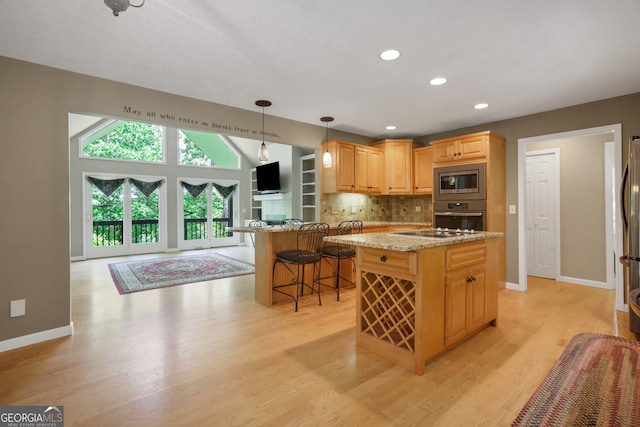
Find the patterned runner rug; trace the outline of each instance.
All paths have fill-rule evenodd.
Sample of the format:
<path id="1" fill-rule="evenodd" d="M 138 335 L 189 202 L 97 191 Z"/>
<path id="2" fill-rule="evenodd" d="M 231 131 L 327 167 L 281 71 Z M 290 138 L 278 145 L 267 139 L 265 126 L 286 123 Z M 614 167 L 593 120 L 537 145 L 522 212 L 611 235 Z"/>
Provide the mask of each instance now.
<path id="1" fill-rule="evenodd" d="M 589 333 L 576 335 L 570 342 L 546 378 L 529 400 L 511 426 L 640 426 L 640 343 L 619 337 Z"/>
<path id="2" fill-rule="evenodd" d="M 216 253 L 207 255 L 164 258 L 109 264 L 109 269 L 117 289 L 122 294 L 184 284 L 211 280 L 234 276 L 251 274 L 255 272 L 254 265 Z"/>

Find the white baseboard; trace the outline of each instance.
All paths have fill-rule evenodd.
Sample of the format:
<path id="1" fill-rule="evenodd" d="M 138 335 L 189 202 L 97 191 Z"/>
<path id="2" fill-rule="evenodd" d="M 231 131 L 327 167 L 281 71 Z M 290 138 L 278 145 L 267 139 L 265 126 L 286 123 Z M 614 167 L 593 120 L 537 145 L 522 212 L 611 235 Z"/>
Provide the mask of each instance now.
<path id="1" fill-rule="evenodd" d="M 84 256 L 78 256 L 74 257 L 71 257 L 70 260 L 71 262 L 82 261 L 86 260 L 86 257 Z"/>
<path id="2" fill-rule="evenodd" d="M 525 291 L 524 286 L 520 285 L 521 284 L 516 284 L 508 282 L 506 284 L 506 289 L 515 290 L 523 292 Z"/>
<path id="3" fill-rule="evenodd" d="M 167 248 L 165 251 L 165 253 L 170 253 L 177 252 L 181 251 L 177 248 Z"/>
<path id="4" fill-rule="evenodd" d="M 583 279 L 571 277 L 563 276 L 559 276 L 556 280 L 568 283 L 581 285 L 594 287 L 606 289 L 614 289 L 609 287 L 606 282 L 602 282 Z"/>
<path id="5" fill-rule="evenodd" d="M 22 347 L 58 338 L 73 335 L 73 322 L 72 324 L 63 327 L 52 329 L 31 334 L 6 340 L 0 342 L 0 352 L 7 351 Z"/>

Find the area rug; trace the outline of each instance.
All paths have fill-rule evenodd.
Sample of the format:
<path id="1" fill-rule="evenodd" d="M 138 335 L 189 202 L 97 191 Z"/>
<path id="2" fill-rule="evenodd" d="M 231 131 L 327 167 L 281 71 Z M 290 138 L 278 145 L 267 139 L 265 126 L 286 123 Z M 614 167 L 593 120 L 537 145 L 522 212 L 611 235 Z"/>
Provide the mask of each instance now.
<path id="1" fill-rule="evenodd" d="M 572 339 L 546 378 L 529 400 L 511 426 L 640 426 L 640 343 L 623 338 L 598 334 L 579 334 Z"/>
<path id="2" fill-rule="evenodd" d="M 254 265 L 216 253 L 206 255 L 165 258 L 109 264 L 109 269 L 117 289 L 122 294 L 190 283 L 206 281 L 227 277 L 251 274 L 255 272 Z"/>

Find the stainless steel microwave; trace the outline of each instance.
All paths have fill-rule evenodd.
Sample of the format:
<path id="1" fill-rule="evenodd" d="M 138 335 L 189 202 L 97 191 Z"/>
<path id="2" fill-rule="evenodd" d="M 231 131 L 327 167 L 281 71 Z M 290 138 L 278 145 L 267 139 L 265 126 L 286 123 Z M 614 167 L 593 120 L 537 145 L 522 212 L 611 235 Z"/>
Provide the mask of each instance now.
<path id="1" fill-rule="evenodd" d="M 434 168 L 434 201 L 443 200 L 482 200 L 486 199 L 486 163 L 472 163 L 474 164 L 452 165 Z"/>

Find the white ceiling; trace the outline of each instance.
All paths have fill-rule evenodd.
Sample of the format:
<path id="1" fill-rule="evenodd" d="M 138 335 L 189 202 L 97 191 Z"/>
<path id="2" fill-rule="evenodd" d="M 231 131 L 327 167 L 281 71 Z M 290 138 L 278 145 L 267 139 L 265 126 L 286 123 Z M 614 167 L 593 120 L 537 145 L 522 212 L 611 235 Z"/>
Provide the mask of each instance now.
<path id="1" fill-rule="evenodd" d="M 266 98 L 274 103 L 265 113 L 321 126 L 320 116 L 330 115 L 336 118 L 330 127 L 376 138 L 412 137 L 539 112 L 640 91 L 640 31 L 635 26 L 640 13 L 639 0 L 396 0 L 181 0 L 147 0 L 142 8 L 130 8 L 115 18 L 102 0 L 33 0 L 3 2 L 0 17 L 0 55 L 258 112 L 254 101 Z M 380 60 L 378 54 L 386 48 L 400 49 L 401 57 L 392 63 Z M 442 75 L 449 80 L 445 86 L 429 86 L 429 79 Z M 487 102 L 490 108 L 474 111 L 473 104 Z M 386 124 L 397 124 L 398 131 L 385 131 Z"/>

